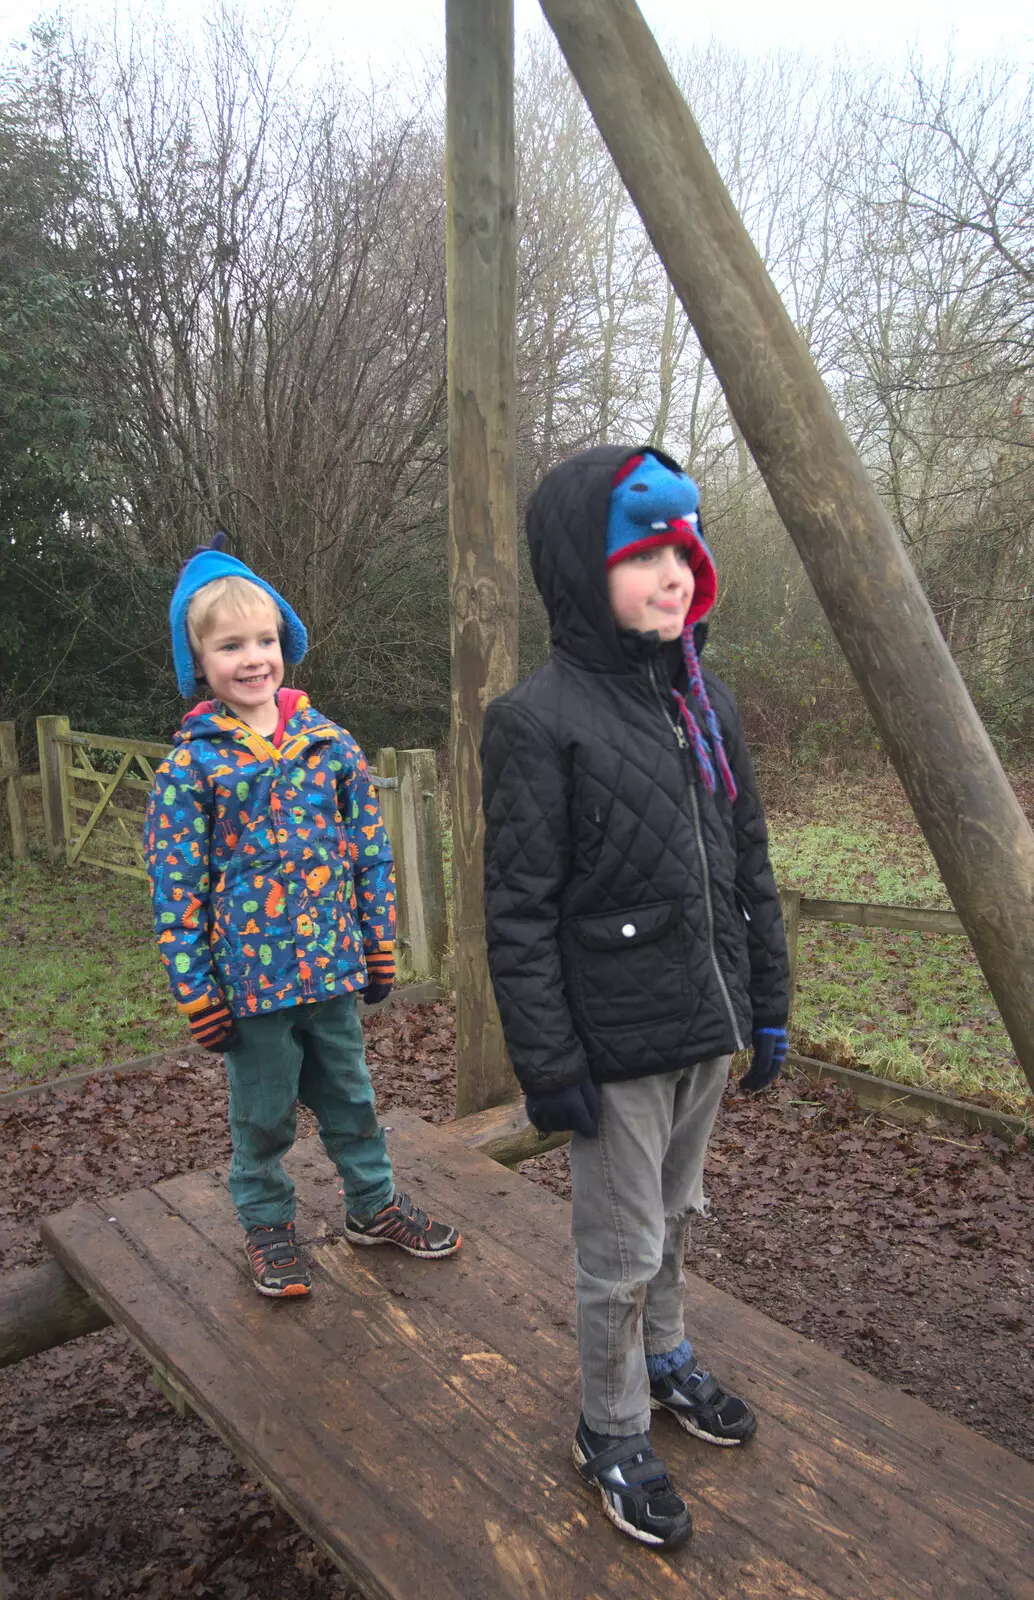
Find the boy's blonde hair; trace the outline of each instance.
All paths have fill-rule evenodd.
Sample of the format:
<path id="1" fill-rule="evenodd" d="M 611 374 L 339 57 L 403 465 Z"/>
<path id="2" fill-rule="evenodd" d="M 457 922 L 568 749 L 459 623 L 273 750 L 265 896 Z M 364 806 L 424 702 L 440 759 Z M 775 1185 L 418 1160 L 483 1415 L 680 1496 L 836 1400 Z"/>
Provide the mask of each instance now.
<path id="1" fill-rule="evenodd" d="M 281 617 L 276 603 L 260 586 L 239 576 L 232 575 L 216 579 L 200 588 L 190 601 L 186 619 L 189 642 L 195 656 L 199 655 L 204 638 L 213 630 L 219 612 L 243 619 L 261 608 L 272 613 L 278 634 L 282 631 Z"/>

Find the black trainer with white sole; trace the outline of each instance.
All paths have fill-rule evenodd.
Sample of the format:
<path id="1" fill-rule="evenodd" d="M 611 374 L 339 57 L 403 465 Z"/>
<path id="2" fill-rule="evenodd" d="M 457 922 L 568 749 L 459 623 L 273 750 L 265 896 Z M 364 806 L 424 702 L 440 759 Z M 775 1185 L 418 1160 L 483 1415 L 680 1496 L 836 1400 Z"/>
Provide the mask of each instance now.
<path id="1" fill-rule="evenodd" d="M 635 1540 L 656 1547 L 673 1548 L 686 1542 L 692 1535 L 691 1517 L 684 1501 L 676 1494 L 663 1464 L 653 1451 L 648 1434 L 618 1437 L 595 1434 L 580 1417 L 572 1451 L 574 1463 L 582 1479 L 599 1489 L 604 1512 L 614 1525 Z"/>
<path id="2" fill-rule="evenodd" d="M 724 1391 L 712 1374 L 691 1361 L 675 1371 L 651 1382 L 650 1409 L 668 1411 L 684 1429 L 706 1442 L 725 1447 L 745 1444 L 756 1433 L 757 1419 L 744 1400 Z"/>
<path id="3" fill-rule="evenodd" d="M 371 1218 L 362 1221 L 349 1212 L 345 1214 L 344 1235 L 352 1243 L 367 1246 L 390 1244 L 419 1259 L 430 1260 L 450 1256 L 460 1248 L 463 1238 L 456 1228 L 433 1220 L 404 1193 L 396 1191 L 388 1205 Z"/>

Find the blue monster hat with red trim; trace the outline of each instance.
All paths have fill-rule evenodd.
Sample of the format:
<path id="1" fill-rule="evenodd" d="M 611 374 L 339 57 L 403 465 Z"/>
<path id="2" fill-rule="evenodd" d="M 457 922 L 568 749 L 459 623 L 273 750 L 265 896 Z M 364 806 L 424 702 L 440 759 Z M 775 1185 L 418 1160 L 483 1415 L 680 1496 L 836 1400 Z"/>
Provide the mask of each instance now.
<path id="1" fill-rule="evenodd" d="M 693 601 L 686 621 L 689 626 L 703 619 L 712 608 L 717 597 L 717 572 L 710 552 L 702 537 L 699 512 L 700 497 L 697 485 L 686 473 L 673 471 L 650 451 L 632 456 L 616 474 L 609 502 L 606 544 L 606 563 L 608 570 L 617 563 L 647 549 L 676 544 L 687 548 L 696 585 Z"/>

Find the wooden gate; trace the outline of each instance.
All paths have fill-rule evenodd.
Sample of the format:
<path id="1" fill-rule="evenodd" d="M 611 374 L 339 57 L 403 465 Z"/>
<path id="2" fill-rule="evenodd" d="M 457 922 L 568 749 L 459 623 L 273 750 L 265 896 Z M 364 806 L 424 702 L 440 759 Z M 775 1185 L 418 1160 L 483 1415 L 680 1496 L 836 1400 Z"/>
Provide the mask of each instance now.
<path id="1" fill-rule="evenodd" d="M 45 831 L 48 845 L 54 855 L 63 847 L 68 864 L 81 863 L 145 879 L 142 833 L 147 798 L 154 784 L 154 768 L 168 753 L 169 745 L 72 730 L 66 717 L 48 717 L 37 720 Z"/>

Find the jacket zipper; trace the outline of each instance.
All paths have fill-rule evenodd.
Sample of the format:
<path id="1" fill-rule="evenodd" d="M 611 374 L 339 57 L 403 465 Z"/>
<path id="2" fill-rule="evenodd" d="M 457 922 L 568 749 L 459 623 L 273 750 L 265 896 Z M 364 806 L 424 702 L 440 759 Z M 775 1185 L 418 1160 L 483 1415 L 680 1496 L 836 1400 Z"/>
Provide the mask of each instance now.
<path id="1" fill-rule="evenodd" d="M 710 869 L 704 840 L 695 780 L 690 773 L 688 787 L 693 815 L 695 835 L 702 868 L 709 950 L 712 966 L 725 1004 L 738 1051 L 745 1049 L 727 985 L 718 960 L 714 934 L 714 919 Z M 648 665 L 649 675 L 665 717 L 671 728 L 680 751 L 689 750 L 689 742 L 680 722 L 671 716 L 660 692 L 652 660 Z"/>

